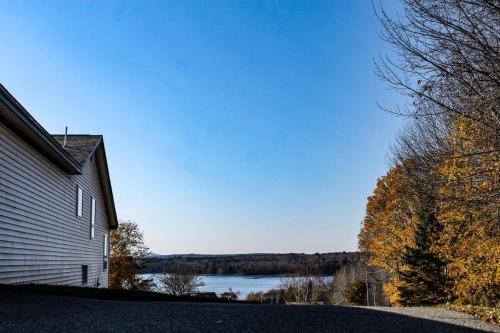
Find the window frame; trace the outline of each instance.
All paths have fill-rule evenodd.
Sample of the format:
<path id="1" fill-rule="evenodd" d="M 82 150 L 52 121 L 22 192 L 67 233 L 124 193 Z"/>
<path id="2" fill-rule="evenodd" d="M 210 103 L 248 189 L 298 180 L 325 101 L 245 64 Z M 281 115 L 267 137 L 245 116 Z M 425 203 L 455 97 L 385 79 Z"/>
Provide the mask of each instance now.
<path id="1" fill-rule="evenodd" d="M 108 246 L 109 241 L 108 236 L 106 233 L 103 234 L 104 238 L 104 243 L 103 256 L 104 258 L 108 258 L 109 244 Z"/>
<path id="2" fill-rule="evenodd" d="M 83 216 L 83 188 L 78 185 L 77 186 L 77 197 L 76 214 L 77 218 L 82 218 Z"/>
<path id="3" fill-rule="evenodd" d="M 105 232 L 103 235 L 103 271 L 106 271 L 108 268 L 108 261 L 109 251 L 109 247 L 108 242 L 109 244 L 109 238 L 107 234 Z"/>
<path id="4" fill-rule="evenodd" d="M 93 239 L 95 238 L 95 230 L 96 212 L 96 202 L 95 198 L 91 196 L 91 203 L 90 222 L 90 238 Z"/>

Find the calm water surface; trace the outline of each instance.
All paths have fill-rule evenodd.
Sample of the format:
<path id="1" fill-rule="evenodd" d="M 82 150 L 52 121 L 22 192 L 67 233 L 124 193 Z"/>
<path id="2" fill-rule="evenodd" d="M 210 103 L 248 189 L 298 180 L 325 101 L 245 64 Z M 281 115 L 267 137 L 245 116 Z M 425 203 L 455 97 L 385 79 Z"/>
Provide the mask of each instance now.
<path id="1" fill-rule="evenodd" d="M 278 276 L 227 276 L 203 275 L 201 277 L 206 285 L 202 287 L 201 286 L 200 291 L 205 292 L 214 292 L 218 294 L 222 293 L 230 288 L 235 292 L 239 292 L 238 295 L 240 299 L 244 299 L 251 292 L 263 292 L 279 287 L 282 277 Z"/>
<path id="2" fill-rule="evenodd" d="M 213 292 L 220 294 L 226 291 L 230 288 L 232 288 L 233 292 L 238 292 L 239 299 L 245 299 L 250 292 L 264 292 L 279 286 L 283 277 L 279 276 L 250 276 L 228 275 L 200 275 L 205 285 L 199 288 L 201 292 Z M 154 276 L 151 274 L 144 274 L 145 277 L 149 277 Z"/>

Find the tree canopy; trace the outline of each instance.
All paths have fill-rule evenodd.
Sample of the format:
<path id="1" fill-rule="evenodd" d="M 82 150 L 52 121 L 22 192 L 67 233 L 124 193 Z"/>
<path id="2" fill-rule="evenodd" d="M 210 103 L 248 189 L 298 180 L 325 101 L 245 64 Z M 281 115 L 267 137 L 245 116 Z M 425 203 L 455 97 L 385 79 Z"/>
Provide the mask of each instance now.
<path id="1" fill-rule="evenodd" d="M 370 264 L 385 268 L 391 276 L 385 287 L 393 303 L 404 303 L 420 294 L 429 294 L 441 281 L 426 286 L 424 291 L 414 286 L 426 276 L 444 274 L 448 282 L 442 286 L 447 299 L 481 305 L 496 305 L 500 300 L 500 138 L 500 116 L 499 112 L 500 90 L 499 55 L 500 7 L 496 1 L 478 0 L 469 1 L 443 0 L 402 0 L 403 12 L 396 17 L 389 16 L 383 8 L 375 8 L 381 24 L 383 38 L 396 49 L 396 58 L 384 57 L 377 61 L 376 73 L 392 88 L 409 97 L 411 104 L 383 109 L 408 118 L 405 129 L 397 139 L 392 149 L 392 169 L 378 181 L 375 191 L 368 201 L 367 212 L 359 238 L 359 245 Z M 420 242 L 432 224 L 432 241 Z M 424 207 L 426 211 L 426 220 L 419 213 Z"/>

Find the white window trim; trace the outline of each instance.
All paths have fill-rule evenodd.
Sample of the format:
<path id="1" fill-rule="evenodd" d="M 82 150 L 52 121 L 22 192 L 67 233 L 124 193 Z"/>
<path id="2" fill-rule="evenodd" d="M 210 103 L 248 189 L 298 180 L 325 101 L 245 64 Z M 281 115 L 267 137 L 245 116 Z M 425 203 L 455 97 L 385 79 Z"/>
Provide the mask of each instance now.
<path id="1" fill-rule="evenodd" d="M 91 230 L 90 231 L 90 235 L 91 239 L 95 238 L 95 229 L 96 211 L 96 201 L 94 197 L 91 197 L 91 213 L 90 220 L 91 224 L 90 226 Z"/>
<path id="2" fill-rule="evenodd" d="M 103 255 L 106 260 L 108 257 L 108 235 L 106 234 L 104 234 L 104 238 L 103 243 L 104 241 Z"/>
<path id="3" fill-rule="evenodd" d="M 107 271 L 109 268 L 108 260 L 109 250 L 109 239 L 108 234 L 104 233 L 103 236 L 103 271 Z"/>
<path id="4" fill-rule="evenodd" d="M 78 184 L 77 187 L 77 200 L 76 211 L 76 215 L 78 218 L 82 218 L 83 216 L 83 190 Z"/>

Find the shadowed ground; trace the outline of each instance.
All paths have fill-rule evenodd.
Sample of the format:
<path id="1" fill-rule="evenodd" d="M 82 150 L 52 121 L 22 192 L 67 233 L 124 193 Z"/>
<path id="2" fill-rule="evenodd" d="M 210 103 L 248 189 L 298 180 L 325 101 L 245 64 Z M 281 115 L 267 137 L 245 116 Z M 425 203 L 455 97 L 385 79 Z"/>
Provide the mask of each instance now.
<path id="1" fill-rule="evenodd" d="M 338 306 L 297 306 L 241 304 L 197 303 L 134 301 L 114 301 L 21 292 L 15 289 L 0 289 L 0 331 L 5 332 L 106 332 L 110 331 L 173 332 L 405 332 L 500 332 L 500 327 L 480 321 L 469 315 L 437 308 L 373 308 Z"/>

